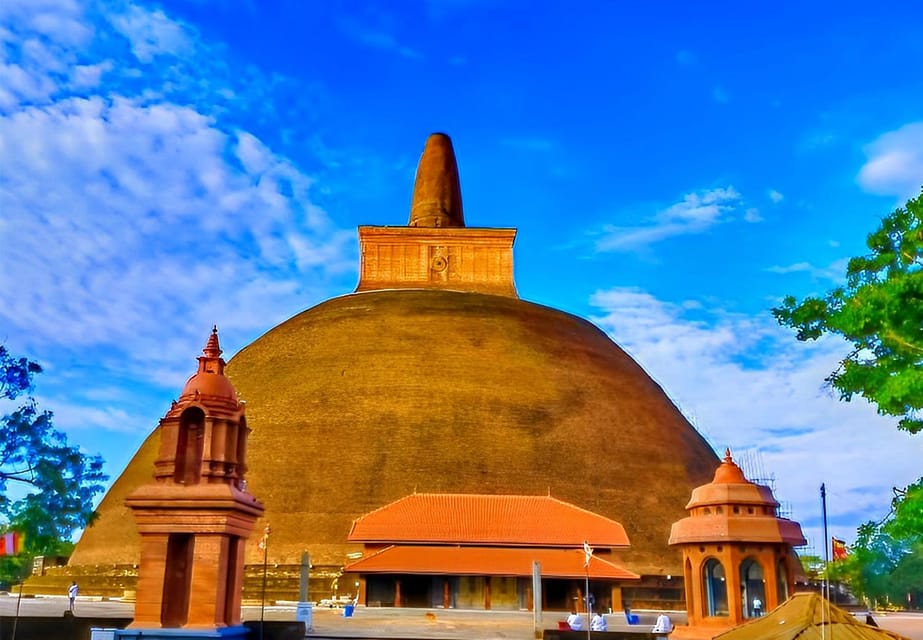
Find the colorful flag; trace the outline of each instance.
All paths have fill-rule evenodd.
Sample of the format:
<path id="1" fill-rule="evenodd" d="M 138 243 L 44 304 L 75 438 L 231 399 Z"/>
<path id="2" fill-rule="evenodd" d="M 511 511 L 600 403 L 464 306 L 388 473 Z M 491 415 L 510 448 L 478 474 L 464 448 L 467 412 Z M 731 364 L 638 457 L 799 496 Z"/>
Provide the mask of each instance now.
<path id="1" fill-rule="evenodd" d="M 832 536 L 831 542 L 832 554 L 832 560 L 837 561 L 846 559 L 848 553 L 845 541 L 840 540 Z"/>
<path id="2" fill-rule="evenodd" d="M 16 555 L 23 552 L 24 544 L 24 534 L 13 531 L 0 534 L 0 556 Z"/>

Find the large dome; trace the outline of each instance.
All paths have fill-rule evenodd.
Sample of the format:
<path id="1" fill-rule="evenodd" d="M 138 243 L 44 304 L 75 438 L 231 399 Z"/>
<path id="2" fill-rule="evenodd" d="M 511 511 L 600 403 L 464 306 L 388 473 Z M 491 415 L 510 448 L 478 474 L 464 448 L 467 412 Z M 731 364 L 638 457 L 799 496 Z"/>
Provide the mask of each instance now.
<path id="1" fill-rule="evenodd" d="M 681 573 L 679 555 L 667 546 L 671 524 L 685 516 L 684 507 L 693 488 L 709 481 L 718 462 L 715 454 L 650 377 L 597 327 L 573 315 L 510 297 L 441 290 L 395 290 L 352 294 L 329 300 L 284 322 L 239 352 L 228 364 L 227 374 L 246 403 L 250 436 L 247 477 L 250 490 L 266 505 L 265 519 L 273 526 L 270 561 L 294 564 L 307 548 L 315 564 L 342 564 L 353 547 L 345 544 L 352 520 L 412 492 L 548 494 L 623 523 L 632 542 L 624 563 L 637 573 Z M 124 509 L 115 486 L 100 507 L 102 519 L 80 541 L 73 562 L 90 563 L 94 537 L 111 511 Z M 130 477 L 148 481 L 151 465 L 143 449 L 157 445 L 148 441 L 117 484 Z M 261 561 L 253 544 L 248 562 Z"/>

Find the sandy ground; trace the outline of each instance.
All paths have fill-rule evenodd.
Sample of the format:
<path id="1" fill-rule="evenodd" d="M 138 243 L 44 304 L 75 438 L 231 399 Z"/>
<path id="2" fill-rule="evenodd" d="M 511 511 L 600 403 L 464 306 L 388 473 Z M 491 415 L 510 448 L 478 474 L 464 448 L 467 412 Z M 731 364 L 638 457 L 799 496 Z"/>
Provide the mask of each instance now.
<path id="1" fill-rule="evenodd" d="M 341 609 L 313 608 L 313 629 L 310 635 L 317 638 L 347 638 L 356 637 L 491 640 L 530 640 L 534 639 L 533 614 L 528 612 L 404 609 L 358 607 L 352 617 L 344 617 Z M 923 640 L 923 613 L 876 613 L 875 617 L 881 627 L 897 632 L 913 640 Z M 133 603 L 84 598 L 78 598 L 76 616 L 129 617 L 133 614 Z M 24 598 L 20 604 L 20 615 L 61 616 L 67 608 L 67 598 L 63 596 Z M 710 640 L 722 629 L 709 629 L 677 627 L 671 640 Z M 291 620 L 295 618 L 295 604 L 266 606 L 262 614 L 266 620 Z M 11 596 L 0 596 L 0 616 L 15 616 L 17 599 Z M 542 621 L 542 628 L 555 628 L 562 614 L 558 612 L 546 612 Z M 244 606 L 243 617 L 247 620 L 259 620 L 261 613 L 259 606 Z M 628 629 L 623 616 L 611 617 L 610 629 Z"/>

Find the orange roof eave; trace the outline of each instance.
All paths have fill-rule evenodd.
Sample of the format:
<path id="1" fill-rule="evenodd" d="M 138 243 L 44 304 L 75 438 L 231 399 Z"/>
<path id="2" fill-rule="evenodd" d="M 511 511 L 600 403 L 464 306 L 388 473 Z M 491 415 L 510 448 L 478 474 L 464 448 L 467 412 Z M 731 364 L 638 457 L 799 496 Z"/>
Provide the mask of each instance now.
<path id="1" fill-rule="evenodd" d="M 781 518 L 719 517 L 703 517 L 688 517 L 673 524 L 669 540 L 669 545 L 715 541 L 784 544 L 800 546 L 806 543 L 798 524 Z"/>
<path id="2" fill-rule="evenodd" d="M 406 538 L 384 539 L 378 538 L 366 539 L 352 535 L 348 538 L 349 542 L 376 545 L 402 545 L 429 546 L 448 545 L 468 547 L 489 546 L 494 547 L 517 548 L 552 549 L 572 550 L 576 546 L 572 543 L 549 543 L 514 540 L 498 540 L 494 539 L 478 540 L 437 539 L 433 538 L 419 539 Z M 626 550 L 630 548 L 630 543 L 616 544 L 588 539 L 588 544 L 595 549 L 601 549 Z"/>
<path id="3" fill-rule="evenodd" d="M 627 580 L 638 580 L 640 576 L 608 560 L 593 556 L 588 567 L 584 566 L 584 552 L 577 549 L 540 549 L 499 547 L 419 546 L 389 546 L 344 567 L 344 572 L 361 574 L 378 573 L 402 573 L 432 575 L 456 575 L 511 576 L 524 577 L 532 575 L 533 562 L 540 562 L 542 577 L 579 578 L 588 576 L 592 579 Z"/>

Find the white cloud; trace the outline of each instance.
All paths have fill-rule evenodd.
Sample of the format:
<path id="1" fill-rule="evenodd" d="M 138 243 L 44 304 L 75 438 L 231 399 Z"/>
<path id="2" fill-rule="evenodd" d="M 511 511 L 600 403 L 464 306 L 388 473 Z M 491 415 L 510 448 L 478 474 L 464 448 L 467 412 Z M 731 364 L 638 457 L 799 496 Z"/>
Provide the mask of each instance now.
<path id="1" fill-rule="evenodd" d="M 800 262 L 791 265 L 783 266 L 772 266 L 767 268 L 767 271 L 774 273 L 781 274 L 804 272 L 813 272 L 816 268 L 808 262 Z"/>
<path id="2" fill-rule="evenodd" d="M 784 200 L 784 195 L 779 191 L 774 189 L 770 189 L 767 193 L 768 197 L 773 203 L 777 204 Z"/>
<path id="3" fill-rule="evenodd" d="M 823 482 L 836 494 L 829 504 L 831 519 L 842 524 L 833 533 L 850 538 L 860 522 L 887 514 L 891 486 L 904 486 L 918 477 L 923 441 L 897 431 L 894 421 L 877 416 L 871 406 L 863 402 L 843 403 L 820 387 L 846 349 L 835 339 L 805 344 L 774 323 L 769 315 L 754 317 L 684 304 L 670 304 L 637 289 L 612 289 L 595 293 L 591 302 L 601 313 L 594 319 L 656 379 L 717 449 L 758 450 L 767 470 L 776 476 L 777 498 L 792 503 L 795 518 L 802 521 L 810 537 L 819 540 L 817 487 Z"/>
<path id="4" fill-rule="evenodd" d="M 13 0 L 0 4 L 0 89 L 0 113 L 8 112 L 21 103 L 38 104 L 47 103 L 67 81 L 68 76 L 76 65 L 75 47 L 85 43 L 92 37 L 92 30 L 81 23 L 83 9 L 74 2 L 24 2 Z"/>
<path id="5" fill-rule="evenodd" d="M 351 17 L 344 16 L 338 21 L 338 25 L 343 34 L 363 45 L 384 51 L 394 52 L 405 58 L 414 59 L 420 59 L 424 56 L 417 50 L 403 44 L 384 26 L 371 27 L 363 24 Z"/>
<path id="6" fill-rule="evenodd" d="M 174 392 L 183 382 L 213 322 L 220 325 L 225 346 L 239 346 L 321 296 L 330 279 L 355 268 L 354 232 L 337 229 L 312 199 L 313 179 L 254 135 L 221 118 L 228 111 L 215 106 L 233 95 L 236 108 L 257 102 L 239 94 L 240 85 L 257 97 L 266 87 L 248 76 L 239 83 L 217 63 L 202 70 L 210 61 L 196 35 L 158 10 L 147 12 L 135 4 L 109 21 L 99 15 L 93 29 L 81 6 L 67 2 L 0 3 L 0 76 L 11 81 L 0 83 L 0 193 L 0 321 L 8 341 L 24 354 L 39 354 L 49 373 L 40 383 L 61 429 L 83 429 L 81 435 L 151 429 L 163 407 L 140 404 L 129 411 L 91 396 L 118 383 L 143 399 L 160 386 Z M 110 24 L 118 23 L 139 61 L 158 61 L 142 70 L 128 52 L 116 62 L 96 47 L 122 40 Z M 79 365 L 93 370 L 76 377 L 70 375 Z M 171 100 L 186 85 L 196 92 Z"/>
<path id="7" fill-rule="evenodd" d="M 193 42 L 182 25 L 169 18 L 160 10 L 151 11 L 131 4 L 125 12 L 110 16 L 110 20 L 114 27 L 128 39 L 133 53 L 143 63 L 151 63 L 156 56 L 166 54 L 180 56 L 190 53 L 193 48 Z"/>
<path id="8" fill-rule="evenodd" d="M 907 124 L 895 130 L 883 134 L 865 148 L 868 159 L 860 170 L 857 179 L 861 187 L 866 191 L 877 194 L 895 196 L 902 200 L 919 195 L 923 182 L 923 121 Z"/>
<path id="9" fill-rule="evenodd" d="M 38 35 L 61 45 L 72 46 L 83 44 L 91 37 L 93 30 L 84 20 L 84 5 L 76 0 L 5 0 L 0 6 L 0 19 L 4 24 L 21 26 L 23 31 Z"/>
<path id="10" fill-rule="evenodd" d="M 766 271 L 782 275 L 794 273 L 806 273 L 817 279 L 822 279 L 839 282 L 844 279 L 848 262 L 848 258 L 844 258 L 835 261 L 826 267 L 818 267 L 808 262 L 800 262 L 789 265 L 774 265 L 766 268 Z"/>
<path id="11" fill-rule="evenodd" d="M 112 62 L 107 60 L 101 63 L 90 65 L 78 65 L 74 67 L 72 77 L 72 88 L 77 89 L 86 89 L 98 86 L 102 78 L 103 74 L 111 70 L 114 66 Z"/>
<path id="12" fill-rule="evenodd" d="M 742 204 L 742 197 L 732 185 L 726 188 L 719 188 L 686 194 L 681 202 L 676 203 L 657 213 L 646 226 L 630 227 L 607 226 L 603 230 L 602 237 L 597 240 L 596 247 L 598 251 L 628 251 L 647 246 L 672 237 L 700 233 L 717 224 L 730 220 Z M 751 215 L 749 221 L 755 221 Z"/>
<path id="13" fill-rule="evenodd" d="M 69 345 L 105 343 L 168 331 L 188 332 L 190 317 L 213 316 L 227 326 L 248 328 L 267 326 L 266 315 L 280 317 L 289 309 L 306 271 L 347 269 L 345 238 L 307 197 L 311 181 L 285 160 L 274 155 L 250 134 L 228 135 L 216 129 L 210 119 L 186 107 L 166 104 L 145 106 L 124 97 L 109 102 L 97 97 L 89 99 L 73 98 L 45 108 L 30 108 L 0 120 L 0 162 L 5 168 L 2 201 L 9 249 L 0 257 L 0 316 L 9 324 L 34 328 Z M 231 161 L 234 150 L 246 149 L 243 169 L 236 169 Z M 172 308 L 176 313 L 174 327 L 164 327 L 162 317 Z M 201 317 L 198 332 L 212 320 Z"/>

